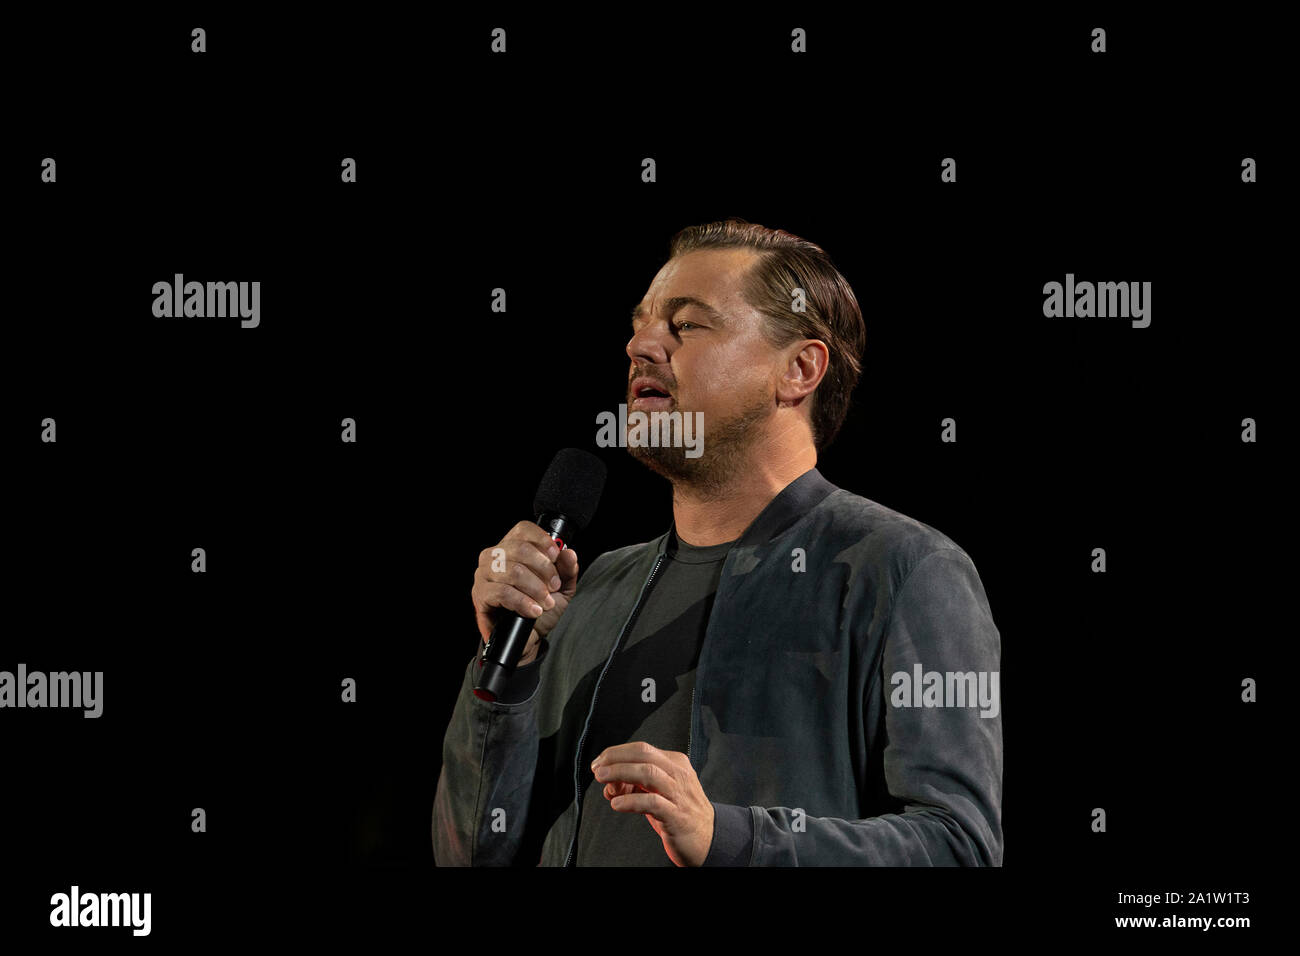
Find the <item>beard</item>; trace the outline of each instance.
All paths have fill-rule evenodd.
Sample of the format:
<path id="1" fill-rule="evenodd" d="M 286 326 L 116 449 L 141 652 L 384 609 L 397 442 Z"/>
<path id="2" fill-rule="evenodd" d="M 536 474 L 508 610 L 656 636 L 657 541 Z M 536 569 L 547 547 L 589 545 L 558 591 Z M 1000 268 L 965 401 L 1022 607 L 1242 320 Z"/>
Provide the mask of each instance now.
<path id="1" fill-rule="evenodd" d="M 698 457 L 686 457 L 686 447 L 638 445 L 627 444 L 630 455 L 677 486 L 687 486 L 693 494 L 705 499 L 722 497 L 735 478 L 749 466 L 752 449 L 762 441 L 766 431 L 761 425 L 775 412 L 775 404 L 765 389 L 753 393 L 736 412 L 724 419 L 703 422 Z M 695 413 L 672 408 L 684 417 Z"/>

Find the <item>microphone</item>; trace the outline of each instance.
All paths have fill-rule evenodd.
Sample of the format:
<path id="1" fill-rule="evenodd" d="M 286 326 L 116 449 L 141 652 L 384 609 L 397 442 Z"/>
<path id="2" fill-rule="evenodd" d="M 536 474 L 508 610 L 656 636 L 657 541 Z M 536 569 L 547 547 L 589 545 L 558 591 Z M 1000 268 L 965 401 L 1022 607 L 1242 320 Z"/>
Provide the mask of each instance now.
<path id="1" fill-rule="evenodd" d="M 538 488 L 533 507 L 537 522 L 562 550 L 589 523 L 595 512 L 605 483 L 606 467 L 595 455 L 580 449 L 564 448 L 555 455 Z M 523 653 L 536 620 L 499 607 L 495 627 L 479 661 L 479 674 L 473 693 L 485 701 L 496 702 Z"/>

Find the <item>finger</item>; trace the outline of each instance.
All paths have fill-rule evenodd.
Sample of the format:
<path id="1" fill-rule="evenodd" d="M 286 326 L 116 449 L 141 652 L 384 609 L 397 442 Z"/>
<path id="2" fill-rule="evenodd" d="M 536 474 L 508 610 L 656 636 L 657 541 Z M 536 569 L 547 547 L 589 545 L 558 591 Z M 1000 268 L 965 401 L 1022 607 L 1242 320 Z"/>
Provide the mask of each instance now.
<path id="1" fill-rule="evenodd" d="M 546 544 L 540 545 L 532 541 L 516 541 L 504 543 L 508 559 L 525 567 L 547 585 L 559 577 L 556 565 L 557 557 L 563 553 L 543 534 Z M 558 589 L 558 586 L 550 590 Z"/>
<path id="2" fill-rule="evenodd" d="M 555 561 L 556 572 L 561 582 L 560 590 L 568 594 L 571 586 L 575 584 L 578 578 L 579 564 L 576 554 L 571 548 L 566 548 Z"/>
<path id="3" fill-rule="evenodd" d="M 611 808 L 620 812 L 631 812 L 647 814 L 652 814 L 661 821 L 667 823 L 675 814 L 676 807 L 661 794 L 639 792 L 615 797 L 610 801 Z"/>
<path id="4" fill-rule="evenodd" d="M 517 523 L 506 536 L 505 540 L 516 542 L 528 542 L 551 561 L 561 552 L 559 546 L 555 544 L 549 534 L 536 523 L 525 520 Z"/>
<path id="5" fill-rule="evenodd" d="M 621 762 L 631 762 L 652 763 L 671 771 L 674 765 L 667 751 L 663 751 L 644 741 L 633 741 L 627 743 L 608 747 L 595 758 L 592 765 Z"/>
<path id="6" fill-rule="evenodd" d="M 543 609 L 531 597 L 512 586 L 507 584 L 489 583 L 485 585 L 485 595 L 489 605 L 516 612 L 524 617 L 536 619 L 542 615 Z"/>
<path id="7" fill-rule="evenodd" d="M 496 545 L 485 549 L 480 554 L 479 564 L 484 568 L 485 574 L 492 578 L 492 566 L 499 561 L 499 552 L 503 550 L 508 558 L 524 563 L 535 569 L 541 577 L 548 579 L 554 574 L 553 563 L 560 553 L 560 549 L 545 531 L 533 522 L 520 522 Z"/>
<path id="8" fill-rule="evenodd" d="M 500 545 L 481 551 L 477 576 L 486 582 L 505 583 L 511 584 L 528 594 L 545 606 L 547 596 L 554 590 L 558 590 L 559 584 L 552 588 L 547 585 L 559 581 L 555 566 L 533 544 L 506 539 Z M 502 551 L 506 560 L 502 564 Z"/>
<path id="9" fill-rule="evenodd" d="M 519 562 L 509 562 L 506 572 L 496 576 L 495 580 L 499 583 L 506 583 L 527 594 L 543 607 L 548 608 L 554 606 L 554 600 L 551 596 L 552 588 L 531 568 Z"/>
<path id="10" fill-rule="evenodd" d="M 605 764 L 598 768 L 595 777 L 602 782 L 627 783 L 636 784 L 652 792 L 662 793 L 669 790 L 674 779 L 662 768 L 653 764 L 626 762 L 628 763 Z"/>
<path id="11" fill-rule="evenodd" d="M 602 794 L 607 800 L 617 796 L 637 791 L 637 785 L 630 783 L 610 782 L 605 785 Z"/>
<path id="12" fill-rule="evenodd" d="M 506 541 L 532 541 L 537 548 L 544 551 L 552 544 L 550 533 L 536 522 L 530 522 L 524 519 L 523 522 L 516 522 L 510 530 L 506 532 Z M 559 551 L 559 547 L 554 550 Z"/>

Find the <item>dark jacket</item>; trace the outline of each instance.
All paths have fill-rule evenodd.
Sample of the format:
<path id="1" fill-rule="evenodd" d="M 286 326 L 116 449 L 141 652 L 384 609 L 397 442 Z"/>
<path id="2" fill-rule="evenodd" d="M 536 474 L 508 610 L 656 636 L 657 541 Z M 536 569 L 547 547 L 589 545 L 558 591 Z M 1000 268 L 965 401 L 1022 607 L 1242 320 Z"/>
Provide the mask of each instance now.
<path id="1" fill-rule="evenodd" d="M 968 554 L 936 529 L 831 484 L 814 468 L 786 487 L 753 521 L 725 559 L 699 659 L 687 754 L 715 811 L 715 834 L 705 865 L 1001 865 L 1002 732 L 1000 708 L 954 705 L 954 690 L 974 690 L 974 677 L 1000 671 L 1000 640 L 978 572 Z M 562 618 L 541 646 L 529 697 L 516 703 L 487 703 L 471 694 L 478 659 L 470 660 L 443 744 L 443 763 L 433 809 L 432 840 L 437 865 L 570 865 L 579 809 L 579 770 L 596 755 L 579 753 L 600 680 L 664 559 L 667 533 L 652 541 L 607 552 L 590 564 Z M 967 676 L 948 679 L 948 706 L 922 706 L 922 688 L 907 689 L 895 675 L 932 672 Z M 926 700 L 943 700 L 929 682 Z"/>

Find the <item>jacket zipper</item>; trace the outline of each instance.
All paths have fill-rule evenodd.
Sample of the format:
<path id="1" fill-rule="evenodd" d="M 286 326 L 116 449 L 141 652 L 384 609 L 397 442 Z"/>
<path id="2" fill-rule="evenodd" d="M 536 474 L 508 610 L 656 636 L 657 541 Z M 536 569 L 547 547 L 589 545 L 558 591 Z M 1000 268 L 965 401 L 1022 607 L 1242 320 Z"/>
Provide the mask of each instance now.
<path id="1" fill-rule="evenodd" d="M 600 675 L 595 686 L 586 722 L 578 743 L 575 759 L 574 775 L 575 789 L 575 828 L 564 866 L 569 867 L 574 857 L 578 827 L 580 823 L 581 799 L 580 768 L 585 742 L 601 682 L 621 644 L 623 639 L 642 606 L 646 595 L 652 586 L 665 557 L 665 553 L 660 553 L 657 557 L 654 565 L 629 616 L 624 625 Z"/>
<path id="2" fill-rule="evenodd" d="M 689 762 L 691 754 L 692 730 L 694 710 L 695 687 L 693 684 L 691 696 L 690 709 L 688 712 L 688 745 L 686 753 Z M 698 683 L 698 666 L 697 664 L 696 681 Z"/>
<path id="3" fill-rule="evenodd" d="M 695 679 L 692 689 L 690 707 L 688 714 L 688 742 L 686 754 L 694 770 L 694 763 L 690 760 L 693 740 L 693 723 L 695 710 L 694 705 L 696 690 L 699 684 L 703 657 L 703 647 L 697 660 Z M 726 567 L 726 562 L 731 556 L 730 550 L 724 559 L 722 575 L 725 575 Z M 718 583 L 718 590 L 723 585 L 721 576 Z M 706 622 L 706 636 L 707 634 L 707 620 Z"/>

